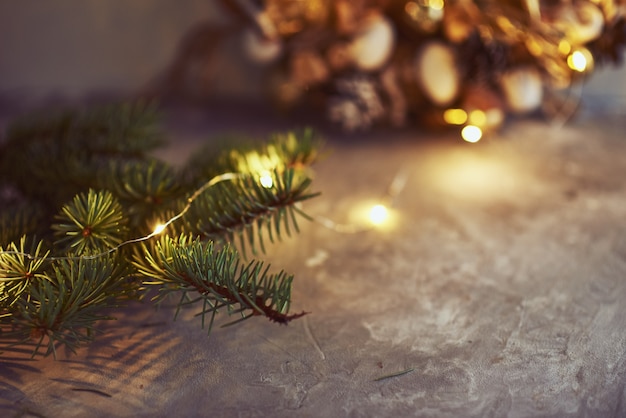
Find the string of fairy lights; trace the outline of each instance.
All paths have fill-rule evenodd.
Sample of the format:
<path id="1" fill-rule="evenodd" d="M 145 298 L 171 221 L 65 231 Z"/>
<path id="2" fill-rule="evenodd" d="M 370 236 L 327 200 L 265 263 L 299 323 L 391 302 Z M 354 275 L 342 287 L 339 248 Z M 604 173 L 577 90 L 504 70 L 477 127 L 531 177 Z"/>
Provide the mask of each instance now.
<path id="1" fill-rule="evenodd" d="M 128 245 L 144 242 L 160 235 L 169 226 L 183 217 L 190 209 L 197 198 L 210 188 L 222 182 L 236 180 L 244 177 L 243 173 L 229 172 L 215 176 L 198 188 L 188 199 L 183 209 L 165 221 L 157 222 L 152 232 L 143 236 L 126 240 L 106 250 L 97 253 L 77 256 L 48 256 L 48 252 L 41 257 L 27 252 L 1 249 L 0 255 L 15 255 L 32 260 L 66 260 L 95 259 L 107 256 Z M 385 195 L 381 198 L 379 203 L 375 204 L 369 209 L 367 222 L 358 223 L 340 223 L 322 215 L 311 216 L 315 222 L 324 227 L 338 233 L 352 234 L 371 230 L 385 223 L 389 217 L 389 208 L 393 206 L 397 197 L 405 187 L 408 176 L 408 169 L 401 169 L 392 180 Z M 258 174 L 258 182 L 265 188 L 271 188 L 275 185 L 269 171 L 265 170 Z"/>
<path id="2" fill-rule="evenodd" d="M 368 231 L 377 228 L 381 227 L 390 219 L 390 209 L 395 206 L 397 197 L 402 193 L 405 188 L 410 172 L 408 168 L 404 167 L 398 170 L 388 187 L 384 196 L 376 203 L 367 208 L 364 215 L 359 223 L 340 223 L 321 215 L 313 216 L 314 221 L 326 228 L 339 233 L 352 234 Z"/>
<path id="3" fill-rule="evenodd" d="M 382 198 L 378 202 L 367 209 L 366 216 L 361 218 L 360 222 L 344 223 L 338 222 L 323 215 L 310 216 L 318 224 L 335 232 L 345 234 L 354 234 L 369 231 L 381 227 L 389 220 L 391 208 L 395 205 L 397 197 L 401 194 L 405 187 L 409 176 L 409 170 L 405 167 L 398 170 Z M 146 241 L 160 235 L 167 227 L 183 217 L 190 209 L 197 198 L 210 188 L 224 181 L 231 181 L 242 178 L 244 174 L 240 172 L 229 172 L 215 176 L 198 188 L 188 199 L 183 209 L 165 221 L 157 223 L 152 232 L 146 235 L 124 241 L 117 245 L 99 253 L 76 256 L 36 256 L 30 253 L 20 251 L 0 249 L 0 255 L 16 255 L 33 260 L 64 260 L 95 259 L 109 255 L 128 245 Z M 483 127 L 487 122 L 488 114 L 480 110 L 475 110 L 468 112 L 459 108 L 452 108 L 444 111 L 444 118 L 447 124 L 463 126 L 461 136 L 466 142 L 477 143 L 483 136 Z M 275 164 L 276 155 L 272 155 L 262 162 L 260 157 L 256 155 L 245 158 L 245 162 L 241 168 L 247 168 L 257 172 L 258 180 L 262 187 L 270 188 L 274 186 L 270 170 L 266 167 Z M 560 125 L 564 124 L 576 110 L 582 98 L 582 82 L 577 90 L 572 85 L 561 106 L 550 119 L 554 123 Z M 585 54 L 577 58 L 572 58 L 572 69 L 582 72 L 586 70 L 587 61 Z"/>
<path id="4" fill-rule="evenodd" d="M 159 235 L 170 225 L 183 217 L 189 210 L 196 199 L 203 193 L 210 188 L 222 182 L 242 178 L 243 173 L 236 173 L 231 172 L 218 175 L 209 180 L 201 186 L 188 198 L 185 206 L 176 214 L 164 222 L 157 223 L 151 233 L 143 236 L 124 241 L 117 245 L 99 253 L 77 256 L 55 256 L 51 257 L 43 256 L 35 256 L 29 253 L 11 250 L 1 250 L 0 254 L 15 255 L 25 257 L 31 260 L 39 260 L 43 259 L 54 260 L 68 260 L 91 259 L 100 258 L 113 253 L 117 251 L 124 246 L 149 240 Z M 269 182 L 266 175 L 262 175 L 259 180 L 264 187 L 272 187 L 271 176 Z"/>
<path id="5" fill-rule="evenodd" d="M 316 223 L 332 231 L 343 234 L 354 234 L 369 231 L 383 226 L 390 219 L 390 210 L 396 203 L 397 198 L 405 188 L 409 175 L 409 170 L 405 167 L 398 170 L 380 201 L 367 209 L 365 216 L 361 216 L 359 222 L 344 223 L 338 222 L 324 215 L 316 215 L 310 216 Z M 167 227 L 183 217 L 190 209 L 197 198 L 210 188 L 222 182 L 231 181 L 242 178 L 244 174 L 240 172 L 229 172 L 215 176 L 198 188 L 188 199 L 183 209 L 165 221 L 157 223 L 152 232 L 146 235 L 124 241 L 117 245 L 99 253 L 76 256 L 43 256 L 37 256 L 26 252 L 1 249 L 0 255 L 16 255 L 33 260 L 66 260 L 95 259 L 109 255 L 128 245 L 146 241 L 160 235 Z M 466 142 L 476 143 L 484 136 L 484 126 L 488 124 L 489 113 L 481 110 L 474 110 L 469 112 L 460 108 L 452 108 L 445 111 L 443 115 L 445 122 L 449 124 L 462 126 L 461 136 Z M 582 98 L 582 88 L 584 83 L 582 82 L 576 86 L 571 85 L 561 105 L 550 118 L 551 122 L 558 125 L 564 124 L 576 110 Z M 263 160 L 257 155 L 252 156 L 248 155 L 245 159 L 245 163 L 239 168 L 256 171 L 259 183 L 263 187 L 271 189 L 274 185 L 271 172 L 267 167 L 276 164 L 276 155 L 271 155 Z M 590 57 L 584 54 L 577 55 L 574 51 L 568 63 L 573 70 L 584 73 L 588 67 Z"/>
<path id="6" fill-rule="evenodd" d="M 311 216 L 314 222 L 332 231 L 343 234 L 355 234 L 380 228 L 389 221 L 391 208 L 395 206 L 397 197 L 402 193 L 406 186 L 410 170 L 404 166 L 398 170 L 389 185 L 385 193 L 376 204 L 371 205 L 365 212 L 365 216 L 361 216 L 358 222 L 342 223 L 323 215 L 315 215 Z M 183 209 L 165 221 L 157 223 L 152 232 L 146 235 L 124 241 L 117 245 L 99 253 L 76 256 L 37 256 L 26 252 L 1 249 L 0 255 L 16 255 L 33 260 L 66 260 L 95 259 L 109 255 L 128 245 L 143 242 L 158 236 L 169 226 L 183 217 L 190 209 L 197 198 L 210 188 L 222 182 L 240 179 L 245 175 L 241 172 L 227 172 L 214 177 L 195 190 L 193 194 L 189 197 Z M 484 136 L 483 127 L 487 122 L 489 115 L 479 109 L 469 112 L 459 108 L 452 108 L 444 111 L 444 119 L 448 124 L 463 126 L 461 130 L 461 136 L 466 142 L 476 143 Z M 242 169 L 246 168 L 257 173 L 259 184 L 263 187 L 268 189 L 274 187 L 271 171 L 266 167 L 276 164 L 276 156 L 272 155 L 261 162 L 261 156 L 246 156 Z M 550 118 L 551 122 L 558 125 L 564 124 L 576 110 L 582 98 L 582 82 L 577 89 L 571 85 L 562 104 Z M 571 66 L 573 70 L 584 72 L 588 64 L 588 58 L 584 55 L 571 58 Z"/>

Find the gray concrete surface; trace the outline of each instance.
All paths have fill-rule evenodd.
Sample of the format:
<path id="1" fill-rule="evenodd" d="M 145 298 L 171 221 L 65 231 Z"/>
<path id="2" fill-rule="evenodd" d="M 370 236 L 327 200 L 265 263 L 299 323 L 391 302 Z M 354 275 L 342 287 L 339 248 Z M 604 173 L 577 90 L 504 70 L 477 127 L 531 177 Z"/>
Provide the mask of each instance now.
<path id="1" fill-rule="evenodd" d="M 539 121 L 514 121 L 499 134 L 473 146 L 454 137 L 405 131 L 379 131 L 349 138 L 328 132 L 330 155 L 317 166 L 314 188 L 324 194 L 303 206 L 307 213 L 344 222 L 361 222 L 360 207 L 381 197 L 400 170 L 408 172 L 407 183 L 395 202 L 391 227 L 352 234 L 337 233 L 316 223 L 301 222 L 302 233 L 270 248 L 265 258 L 275 267 L 295 273 L 292 310 L 312 313 L 284 327 L 256 318 L 234 327 L 216 329 L 208 340 L 190 311 L 173 323 L 170 309 L 155 311 L 149 306 L 130 305 L 115 322 L 103 324 L 104 334 L 76 356 L 24 362 L 22 355 L 0 358 L 0 411 L 3 416 L 83 417 L 134 416 L 305 417 L 626 417 L 626 142 L 624 117 L 601 118 L 593 115 L 558 129 Z M 260 133 L 284 124 L 250 111 L 229 117 L 219 111 L 171 112 L 167 128 L 179 139 L 160 155 L 174 162 L 181 162 L 208 134 L 231 129 Z M 381 380 L 377 378 L 411 369 L 409 373 Z"/>

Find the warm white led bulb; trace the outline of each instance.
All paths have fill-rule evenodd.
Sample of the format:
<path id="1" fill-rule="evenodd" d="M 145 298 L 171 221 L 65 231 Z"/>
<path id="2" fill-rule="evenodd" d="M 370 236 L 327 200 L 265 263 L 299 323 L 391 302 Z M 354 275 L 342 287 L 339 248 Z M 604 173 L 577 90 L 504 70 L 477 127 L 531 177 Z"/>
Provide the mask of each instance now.
<path id="1" fill-rule="evenodd" d="M 155 227 L 153 233 L 151 234 L 156 235 L 157 235 L 161 233 L 165 230 L 166 226 L 165 224 L 158 223 Z"/>
<path id="2" fill-rule="evenodd" d="M 472 143 L 476 143 L 481 139 L 483 134 L 481 129 L 479 127 L 472 125 L 467 125 L 462 129 L 461 134 L 462 138 L 466 141 Z"/>
<path id="3" fill-rule="evenodd" d="M 376 204 L 378 205 L 373 206 L 370 211 L 369 218 L 371 223 L 375 225 L 380 225 L 388 219 L 389 215 L 388 210 L 385 206 L 381 204 Z"/>
<path id="4" fill-rule="evenodd" d="M 273 187 L 273 180 L 269 172 L 263 172 L 260 177 L 259 180 L 261 184 L 264 188 L 268 188 L 268 189 Z"/>
<path id="5" fill-rule="evenodd" d="M 569 67 L 573 70 L 580 72 L 584 72 L 587 68 L 588 63 L 584 53 L 576 49 L 572 54 L 568 56 L 567 62 Z"/>

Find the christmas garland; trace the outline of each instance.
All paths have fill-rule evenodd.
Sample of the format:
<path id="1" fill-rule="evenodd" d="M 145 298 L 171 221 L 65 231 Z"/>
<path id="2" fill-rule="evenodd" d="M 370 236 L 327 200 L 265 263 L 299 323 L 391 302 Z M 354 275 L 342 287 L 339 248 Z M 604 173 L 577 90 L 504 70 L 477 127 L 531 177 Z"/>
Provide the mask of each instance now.
<path id="1" fill-rule="evenodd" d="M 289 314 L 293 276 L 281 271 L 273 274 L 260 260 L 247 261 L 246 251 L 262 252 L 266 241 L 273 242 L 298 230 L 297 218 L 305 216 L 298 204 L 312 197 L 308 168 L 318 157 L 319 138 L 310 130 L 273 135 L 267 142 L 246 144 L 228 137 L 218 149 L 214 144 L 198 152 L 181 171 L 151 157 L 149 152 L 164 142 L 158 127 L 158 113 L 155 106 L 139 103 L 24 118 L 13 123 L 0 141 L 0 350 L 32 348 L 32 353 L 55 354 L 60 345 L 74 351 L 95 337 L 98 321 L 109 319 L 129 300 L 149 298 L 156 303 L 175 293 L 181 306 L 198 306 L 203 326 L 211 330 L 217 312 L 240 315 L 237 322 L 259 315 L 282 325 L 305 314 Z"/>
<path id="2" fill-rule="evenodd" d="M 259 5 L 251 0 L 221 0 L 228 9 L 252 24 L 243 30 L 243 49 L 249 58 L 263 65 L 270 73 L 269 92 L 273 101 L 283 108 L 290 109 L 305 103 L 314 105 L 348 131 L 362 130 L 377 124 L 400 126 L 415 123 L 431 126 L 470 126 L 482 132 L 496 129 L 503 124 L 507 116 L 541 112 L 550 116 L 568 117 L 571 112 L 561 94 L 579 83 L 594 71 L 594 64 L 621 63 L 621 49 L 626 43 L 626 2 L 618 0 L 265 0 Z"/>

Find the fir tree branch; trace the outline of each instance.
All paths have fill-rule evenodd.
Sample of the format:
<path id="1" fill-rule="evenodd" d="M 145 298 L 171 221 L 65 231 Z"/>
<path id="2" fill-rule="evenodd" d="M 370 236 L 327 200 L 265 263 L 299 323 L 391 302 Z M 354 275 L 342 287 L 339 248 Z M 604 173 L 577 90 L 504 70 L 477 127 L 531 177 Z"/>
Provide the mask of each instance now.
<path id="1" fill-rule="evenodd" d="M 67 110 L 37 114 L 33 113 L 13 121 L 7 131 L 7 146 L 21 148 L 27 143 L 56 143 L 62 149 L 85 149 L 91 154 L 123 156 L 125 158 L 136 158 L 145 156 L 148 152 L 164 144 L 164 138 L 158 125 L 159 115 L 157 107 L 154 103 L 137 101 L 132 103 L 126 103 L 89 108 L 83 111 Z"/>
<path id="2" fill-rule="evenodd" d="M 283 231 L 290 237 L 292 228 L 298 232 L 296 214 L 307 216 L 295 207 L 295 204 L 318 195 L 314 193 L 307 193 L 311 180 L 292 169 L 288 169 L 281 174 L 273 172 L 272 187 L 263 187 L 255 176 L 245 176 L 238 182 L 223 183 L 200 196 L 184 219 L 186 230 L 209 239 L 226 240 L 233 242 L 235 237 L 239 238 L 240 250 L 245 254 L 246 247 L 250 247 L 255 253 L 258 245 L 264 251 L 263 232 L 267 232 L 270 242 L 281 238 Z"/>
<path id="3" fill-rule="evenodd" d="M 216 249 L 213 241 L 205 242 L 182 234 L 177 240 L 167 236 L 160 239 L 152 251 L 144 246 L 144 257 L 136 257 L 134 264 L 140 273 L 146 277 L 145 285 L 160 285 L 163 293 L 183 292 L 180 305 L 186 304 L 185 297 L 190 292 L 195 292 L 200 295 L 203 307 L 200 313 L 204 327 L 206 314 L 210 314 L 209 325 L 209 333 L 212 327 L 216 313 L 222 308 L 226 308 L 229 314 L 240 313 L 243 320 L 253 316 L 264 316 L 275 323 L 286 324 L 306 313 L 288 315 L 293 276 L 282 271 L 276 274 L 268 274 L 269 266 L 264 269 L 263 262 L 253 261 L 243 266 L 237 252 L 228 245 L 220 249 Z M 251 312 L 247 315 L 243 315 L 247 311 Z"/>
<path id="4" fill-rule="evenodd" d="M 89 152 L 97 155 L 127 159 L 145 158 L 148 152 L 162 146 L 166 141 L 159 124 L 160 116 L 156 103 L 150 102 L 138 101 L 132 103 L 104 106 L 85 112 L 80 119 L 79 127 L 84 133 L 85 143 L 88 147 Z"/>

